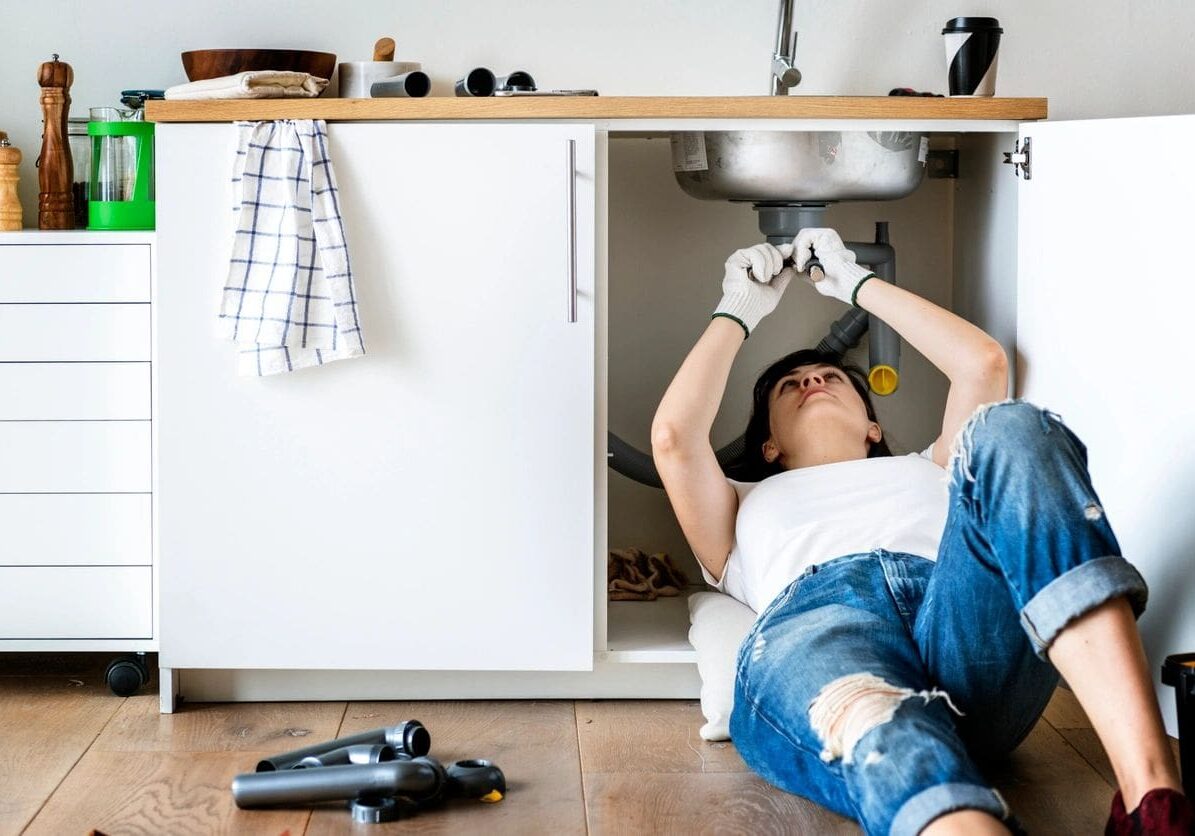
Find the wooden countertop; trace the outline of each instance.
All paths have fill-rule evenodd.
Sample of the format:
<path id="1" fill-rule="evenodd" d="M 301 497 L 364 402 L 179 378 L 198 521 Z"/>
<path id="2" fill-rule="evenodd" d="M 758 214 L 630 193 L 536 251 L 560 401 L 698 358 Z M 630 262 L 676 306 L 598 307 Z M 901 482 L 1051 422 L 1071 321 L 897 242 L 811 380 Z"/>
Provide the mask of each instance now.
<path id="1" fill-rule="evenodd" d="M 207 122 L 301 118 L 341 121 L 396 120 L 573 120 L 774 119 L 1035 120 L 1047 118 L 1046 98 L 947 98 L 895 96 L 857 97 L 794 96 L 690 97 L 508 97 L 465 98 L 449 97 L 358 99 L 335 98 L 148 101 L 146 108 L 147 119 L 157 122 Z"/>

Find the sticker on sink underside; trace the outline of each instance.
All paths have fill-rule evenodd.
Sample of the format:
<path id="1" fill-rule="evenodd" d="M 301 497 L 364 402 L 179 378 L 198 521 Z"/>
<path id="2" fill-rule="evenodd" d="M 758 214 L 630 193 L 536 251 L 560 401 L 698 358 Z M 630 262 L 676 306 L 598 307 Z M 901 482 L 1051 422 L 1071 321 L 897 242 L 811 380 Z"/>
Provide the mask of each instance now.
<path id="1" fill-rule="evenodd" d="M 672 165 L 674 172 L 689 171 L 704 171 L 709 169 L 703 132 L 682 132 L 671 134 Z"/>

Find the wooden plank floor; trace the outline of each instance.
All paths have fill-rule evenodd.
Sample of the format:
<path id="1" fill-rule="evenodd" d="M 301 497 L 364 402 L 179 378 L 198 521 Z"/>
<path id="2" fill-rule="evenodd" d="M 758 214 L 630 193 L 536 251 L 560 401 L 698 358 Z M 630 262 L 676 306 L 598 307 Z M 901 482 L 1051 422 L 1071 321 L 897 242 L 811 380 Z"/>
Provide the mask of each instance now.
<path id="1" fill-rule="evenodd" d="M 0 654 L 0 834 L 202 834 L 331 834 L 357 832 L 343 807 L 242 812 L 234 806 L 228 784 L 236 773 L 251 770 L 260 757 L 326 739 L 416 717 L 431 730 L 434 755 L 443 761 L 482 756 L 496 761 L 508 776 L 509 793 L 501 804 L 453 804 L 399 823 L 369 827 L 369 833 L 602 834 L 689 833 L 859 833 L 853 824 L 809 802 L 770 787 L 748 770 L 730 743 L 704 743 L 696 733 L 702 721 L 697 701 L 630 701 L 346 702 L 188 705 L 176 715 L 158 715 L 155 693 L 122 699 L 109 695 L 100 678 L 106 657 L 79 654 L 47 660 Z M 1031 833 L 1101 833 L 1113 791 L 1111 771 L 1086 718 L 1071 694 L 1061 688 L 1032 735 L 991 777 Z"/>

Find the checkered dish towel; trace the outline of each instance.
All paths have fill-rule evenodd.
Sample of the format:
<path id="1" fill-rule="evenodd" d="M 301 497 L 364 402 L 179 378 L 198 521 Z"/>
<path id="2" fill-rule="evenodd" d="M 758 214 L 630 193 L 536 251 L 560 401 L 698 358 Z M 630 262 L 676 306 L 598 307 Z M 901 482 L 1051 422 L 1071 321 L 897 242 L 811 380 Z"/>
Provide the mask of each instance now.
<path id="1" fill-rule="evenodd" d="M 236 224 L 227 282 L 224 287 L 218 323 L 218 335 L 234 340 L 239 347 L 238 372 L 243 375 L 268 375 L 364 354 L 357 304 L 334 173 L 330 162 L 326 126 L 322 120 L 283 120 L 268 122 L 236 122 L 237 144 L 232 181 Z"/>

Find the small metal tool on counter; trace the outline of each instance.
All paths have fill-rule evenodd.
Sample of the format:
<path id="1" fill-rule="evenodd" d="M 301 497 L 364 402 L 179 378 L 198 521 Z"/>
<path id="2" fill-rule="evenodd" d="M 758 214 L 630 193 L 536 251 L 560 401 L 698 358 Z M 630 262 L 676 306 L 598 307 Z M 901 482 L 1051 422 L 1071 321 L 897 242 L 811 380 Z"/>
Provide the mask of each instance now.
<path id="1" fill-rule="evenodd" d="M 497 90 L 494 94 L 495 96 L 512 97 L 535 96 L 599 96 L 598 90 L 588 89 L 574 89 L 572 90 L 539 90 L 531 91 L 509 90 Z"/>

